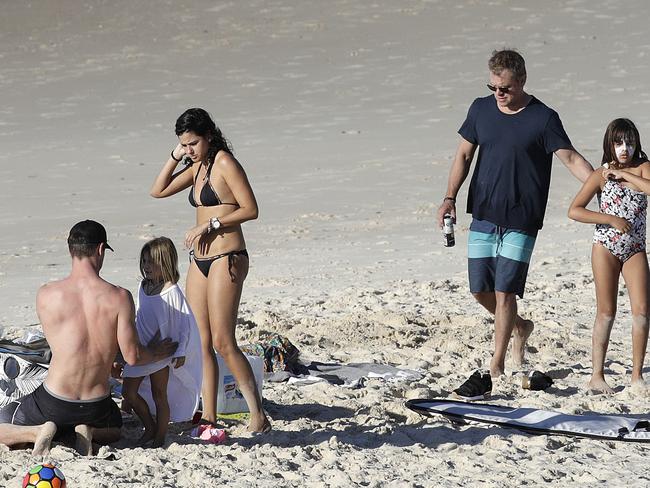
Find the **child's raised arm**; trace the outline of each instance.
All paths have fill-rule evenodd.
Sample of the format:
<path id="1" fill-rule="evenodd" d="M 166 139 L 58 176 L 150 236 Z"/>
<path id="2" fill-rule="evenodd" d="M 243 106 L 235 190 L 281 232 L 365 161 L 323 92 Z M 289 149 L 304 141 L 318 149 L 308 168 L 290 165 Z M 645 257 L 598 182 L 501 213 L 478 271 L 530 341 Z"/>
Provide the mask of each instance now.
<path id="1" fill-rule="evenodd" d="M 607 214 L 590 210 L 585 207 L 587 206 L 600 189 L 600 185 L 603 177 L 603 169 L 596 169 L 585 182 L 569 207 L 568 217 L 576 221 L 584 223 L 601 224 L 605 224 L 614 227 L 621 232 L 628 232 L 631 226 L 629 222 L 622 218 Z"/>
<path id="2" fill-rule="evenodd" d="M 641 176 L 637 175 L 625 170 L 605 169 L 603 172 L 603 178 L 612 178 L 630 183 L 635 186 L 641 191 L 650 196 L 650 162 L 646 162 L 641 165 Z"/>

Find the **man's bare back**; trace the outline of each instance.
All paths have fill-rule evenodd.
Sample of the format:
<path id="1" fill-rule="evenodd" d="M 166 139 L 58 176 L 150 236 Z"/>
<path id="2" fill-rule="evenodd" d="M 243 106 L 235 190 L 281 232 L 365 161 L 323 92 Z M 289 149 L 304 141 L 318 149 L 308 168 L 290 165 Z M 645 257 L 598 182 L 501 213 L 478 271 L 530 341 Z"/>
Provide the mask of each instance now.
<path id="1" fill-rule="evenodd" d="M 128 291 L 107 282 L 100 278 L 89 261 L 80 260 L 74 264 L 70 276 L 62 280 L 44 285 L 39 291 L 37 298 L 37 312 L 52 352 L 52 360 L 45 384 L 51 392 L 71 400 L 90 400 L 109 394 L 109 378 L 112 364 L 118 351 L 118 324 L 121 324 L 127 343 L 138 341 L 134 330 L 130 335 L 128 325 L 133 323 L 134 309 L 132 297 Z"/>

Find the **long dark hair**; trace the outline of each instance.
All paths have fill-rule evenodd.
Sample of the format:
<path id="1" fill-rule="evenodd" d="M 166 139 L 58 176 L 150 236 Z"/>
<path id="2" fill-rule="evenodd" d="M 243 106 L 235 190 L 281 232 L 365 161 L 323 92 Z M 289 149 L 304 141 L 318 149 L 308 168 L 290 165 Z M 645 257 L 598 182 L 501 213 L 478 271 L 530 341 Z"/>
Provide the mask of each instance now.
<path id="1" fill-rule="evenodd" d="M 225 151 L 232 155 L 234 154 L 230 143 L 223 135 L 221 131 L 216 125 L 207 111 L 200 108 L 190 108 L 178 117 L 175 126 L 175 134 L 178 136 L 186 132 L 192 132 L 198 136 L 205 137 L 209 142 L 209 148 L 207 156 L 207 163 L 212 163 L 218 152 L 221 150 Z"/>
<path id="2" fill-rule="evenodd" d="M 606 130 L 603 141 L 603 155 L 601 164 L 609 163 L 617 161 L 614 146 L 615 142 L 619 143 L 624 140 L 629 142 L 635 144 L 635 151 L 631 161 L 643 161 L 647 160 L 647 156 L 642 149 L 639 133 L 634 123 L 630 120 L 626 118 L 618 118 L 610 122 Z"/>

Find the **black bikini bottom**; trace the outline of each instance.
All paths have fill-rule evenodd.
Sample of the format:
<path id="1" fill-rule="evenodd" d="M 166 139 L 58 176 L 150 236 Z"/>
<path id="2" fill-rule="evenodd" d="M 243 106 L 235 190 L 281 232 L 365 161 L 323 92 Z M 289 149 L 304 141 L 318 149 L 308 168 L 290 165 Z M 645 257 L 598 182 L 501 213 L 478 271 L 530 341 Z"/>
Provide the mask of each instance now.
<path id="1" fill-rule="evenodd" d="M 210 268 L 213 262 L 224 257 L 228 256 L 228 271 L 232 282 L 235 282 L 235 277 L 232 271 L 233 261 L 234 256 L 242 255 L 248 258 L 248 254 L 246 249 L 223 253 L 212 257 L 200 258 L 195 256 L 194 251 L 190 251 L 190 259 L 193 259 L 198 268 L 207 279 Z"/>

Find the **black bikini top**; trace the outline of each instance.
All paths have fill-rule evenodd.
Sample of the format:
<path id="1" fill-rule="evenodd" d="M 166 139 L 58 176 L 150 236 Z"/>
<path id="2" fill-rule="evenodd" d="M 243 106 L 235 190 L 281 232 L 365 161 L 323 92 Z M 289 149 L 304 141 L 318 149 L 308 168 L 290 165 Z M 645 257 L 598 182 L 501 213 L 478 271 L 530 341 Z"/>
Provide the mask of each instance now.
<path id="1" fill-rule="evenodd" d="M 213 163 L 212 161 L 209 165 L 204 178 L 205 183 L 204 184 L 200 191 L 200 196 L 198 204 L 197 203 L 194 196 L 195 189 L 199 173 L 197 170 L 197 174 L 194 180 L 194 184 L 190 190 L 188 197 L 189 202 L 193 207 L 197 207 L 201 206 L 208 207 L 223 205 L 237 205 L 237 203 L 226 203 L 221 201 L 217 193 L 212 186 L 210 182 L 210 175 Z"/>

